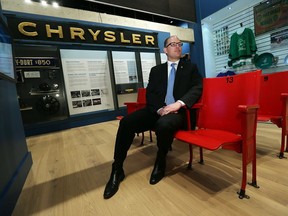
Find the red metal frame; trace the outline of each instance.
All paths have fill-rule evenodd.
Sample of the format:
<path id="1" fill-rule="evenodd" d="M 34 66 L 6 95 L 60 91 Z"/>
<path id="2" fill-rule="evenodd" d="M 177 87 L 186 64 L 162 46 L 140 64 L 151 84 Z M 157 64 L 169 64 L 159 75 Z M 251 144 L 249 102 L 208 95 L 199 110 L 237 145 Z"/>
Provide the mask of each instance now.
<path id="1" fill-rule="evenodd" d="M 256 138 L 257 116 L 257 112 L 259 105 L 260 84 L 261 70 L 249 72 L 229 77 L 211 78 L 204 78 L 203 83 L 203 92 L 201 102 L 192 108 L 198 108 L 197 129 L 185 131 L 183 130 L 178 131 L 175 136 L 178 140 L 188 143 L 190 151 L 189 168 L 192 165 L 193 153 L 192 145 L 200 147 L 200 162 L 204 163 L 202 148 L 213 151 L 221 148 L 235 151 L 242 154 L 242 182 L 239 194 L 239 198 L 250 198 L 245 193 L 247 181 L 247 168 L 248 164 L 252 163 L 252 181 L 251 185 L 258 188 L 256 181 Z"/>
<path id="2" fill-rule="evenodd" d="M 287 85 L 288 77 L 288 71 L 283 71 L 285 72 L 280 72 L 268 74 L 264 74 L 261 76 L 260 95 L 260 103 L 259 101 L 260 107 L 258 113 L 258 121 L 270 121 L 278 126 L 281 130 L 281 145 L 280 149 L 279 158 L 284 158 L 285 143 L 286 141 L 286 152 L 288 152 L 288 127 L 287 129 L 288 121 L 288 83 Z"/>

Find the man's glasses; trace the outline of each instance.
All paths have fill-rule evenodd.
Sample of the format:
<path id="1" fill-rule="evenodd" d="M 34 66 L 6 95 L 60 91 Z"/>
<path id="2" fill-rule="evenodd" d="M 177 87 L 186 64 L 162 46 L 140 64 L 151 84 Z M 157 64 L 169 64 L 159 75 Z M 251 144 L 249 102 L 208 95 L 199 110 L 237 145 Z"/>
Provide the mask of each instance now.
<path id="1" fill-rule="evenodd" d="M 181 42 L 175 43 L 177 42 L 173 42 L 169 43 L 166 47 L 170 46 L 173 47 L 182 47 L 183 45 L 183 43 Z"/>

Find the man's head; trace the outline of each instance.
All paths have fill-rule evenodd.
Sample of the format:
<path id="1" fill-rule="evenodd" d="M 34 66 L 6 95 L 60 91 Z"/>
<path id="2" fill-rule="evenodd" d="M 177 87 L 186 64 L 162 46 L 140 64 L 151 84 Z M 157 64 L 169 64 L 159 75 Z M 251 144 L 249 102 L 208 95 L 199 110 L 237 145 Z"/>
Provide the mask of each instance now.
<path id="1" fill-rule="evenodd" d="M 176 61 L 180 59 L 182 54 L 182 47 L 183 43 L 181 42 L 177 36 L 174 35 L 169 37 L 164 41 L 164 52 L 165 52 L 167 56 L 169 61 Z"/>

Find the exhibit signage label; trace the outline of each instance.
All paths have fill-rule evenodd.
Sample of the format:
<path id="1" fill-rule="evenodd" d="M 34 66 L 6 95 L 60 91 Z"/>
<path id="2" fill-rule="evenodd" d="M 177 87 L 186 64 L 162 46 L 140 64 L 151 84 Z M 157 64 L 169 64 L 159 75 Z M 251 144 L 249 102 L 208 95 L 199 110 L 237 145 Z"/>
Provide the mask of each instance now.
<path id="1" fill-rule="evenodd" d="M 29 68 L 34 67 L 56 67 L 58 63 L 55 58 L 47 57 L 15 57 L 15 65 L 18 67 L 16 68 L 31 67 Z"/>
<path id="2" fill-rule="evenodd" d="M 144 47 L 158 48 L 158 44 L 157 33 L 134 31 L 122 28 L 105 27 L 94 25 L 84 25 L 79 23 L 65 22 L 46 21 L 42 20 L 36 20 L 24 18 L 12 17 L 8 17 L 8 23 L 14 39 L 32 40 L 43 41 L 65 42 L 74 43 L 85 43 L 101 45 L 133 46 Z"/>

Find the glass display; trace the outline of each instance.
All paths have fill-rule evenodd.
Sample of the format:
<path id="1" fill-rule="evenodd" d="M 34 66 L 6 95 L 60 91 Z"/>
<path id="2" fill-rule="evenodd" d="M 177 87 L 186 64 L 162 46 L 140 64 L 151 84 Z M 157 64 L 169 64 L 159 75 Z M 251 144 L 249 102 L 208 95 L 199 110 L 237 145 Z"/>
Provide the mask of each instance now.
<path id="1" fill-rule="evenodd" d="M 143 53 L 140 53 L 141 60 L 141 64 L 142 70 L 143 80 L 144 88 L 146 88 L 148 83 L 149 76 L 151 68 L 156 65 L 155 53 L 147 53 L 141 52 Z"/>
<path id="2" fill-rule="evenodd" d="M 70 115 L 80 114 L 97 111 L 110 110 L 114 109 L 113 98 L 109 68 L 107 51 L 79 50 L 75 50 L 61 49 L 60 51 L 63 70 L 65 86 L 67 94 L 67 99 Z"/>
<path id="3" fill-rule="evenodd" d="M 113 60 L 114 72 L 115 76 L 115 80 L 116 84 L 118 84 L 137 83 L 138 81 L 137 70 L 135 57 L 135 53 L 133 52 L 128 52 L 114 51 L 112 52 Z"/>
<path id="4" fill-rule="evenodd" d="M 1 19 L 0 21 L 0 78 L 7 79 L 11 80 L 10 79 L 14 80 L 15 78 L 14 64 L 13 60 L 13 56 L 12 39 L 8 31 L 8 29 L 7 27 Z"/>

